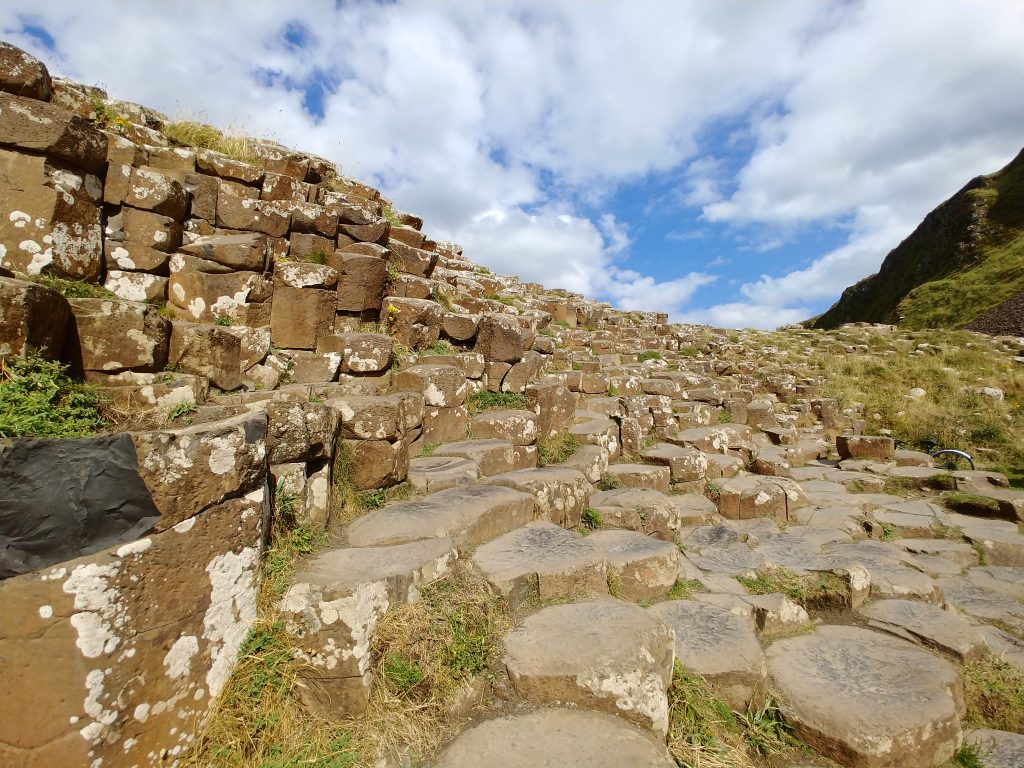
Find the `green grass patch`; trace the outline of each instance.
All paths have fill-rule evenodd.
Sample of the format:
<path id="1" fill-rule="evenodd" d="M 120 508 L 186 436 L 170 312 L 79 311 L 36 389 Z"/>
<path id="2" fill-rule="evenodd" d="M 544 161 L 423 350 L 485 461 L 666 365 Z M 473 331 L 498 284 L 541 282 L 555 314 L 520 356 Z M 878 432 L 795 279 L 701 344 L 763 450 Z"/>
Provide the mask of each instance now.
<path id="1" fill-rule="evenodd" d="M 447 341 L 443 340 L 439 340 L 418 351 L 419 356 L 448 355 L 455 353 L 453 346 Z"/>
<path id="2" fill-rule="evenodd" d="M 697 674 L 689 672 L 676 659 L 669 691 L 669 732 L 667 742 L 670 753 L 678 765 L 687 768 L 753 768 L 767 760 L 809 749 L 794 736 L 781 716 L 771 697 L 767 697 L 763 706 L 742 715 L 732 711 L 714 687 Z"/>
<path id="3" fill-rule="evenodd" d="M 587 507 L 582 514 L 581 519 L 581 525 L 589 530 L 599 529 L 602 525 L 602 517 L 599 511 L 591 507 Z"/>
<path id="4" fill-rule="evenodd" d="M 977 661 L 966 664 L 960 669 L 964 685 L 964 696 L 966 705 L 965 724 L 971 727 L 1001 730 L 1024 733 L 1024 669 L 993 654 L 988 654 Z"/>
<path id="5" fill-rule="evenodd" d="M 607 475 L 596 482 L 595 487 L 600 491 L 608 491 L 623 488 L 624 486 L 623 482 L 616 476 L 612 475 Z"/>
<path id="6" fill-rule="evenodd" d="M 95 298 L 121 300 L 117 296 L 98 284 L 84 281 L 66 279 L 44 274 L 45 275 L 33 276 L 23 275 L 24 278 L 58 292 L 66 298 L 80 298 L 91 299 Z"/>
<path id="7" fill-rule="evenodd" d="M 649 350 L 641 353 L 638 357 L 638 362 L 644 362 L 652 360 L 664 360 L 663 356 L 661 352 L 656 350 Z"/>
<path id="8" fill-rule="evenodd" d="M 470 416 L 493 410 L 520 410 L 527 408 L 527 402 L 525 394 L 509 392 L 492 392 L 485 389 L 471 394 L 467 401 Z"/>
<path id="9" fill-rule="evenodd" d="M 948 494 L 942 498 L 942 503 L 950 510 L 960 513 L 985 517 L 1001 517 L 1000 503 L 995 499 L 975 494 L 957 492 Z"/>
<path id="10" fill-rule="evenodd" d="M 667 600 L 688 600 L 698 593 L 704 591 L 704 586 L 699 581 L 691 579 L 678 579 L 666 596 Z"/>
<path id="11" fill-rule="evenodd" d="M 67 376 L 67 367 L 58 362 L 45 359 L 35 351 L 24 358 L 10 358 L 0 361 L 0 438 L 60 438 L 81 437 L 99 433 L 110 426 L 103 413 L 104 400 L 96 388 Z"/>
<path id="12" fill-rule="evenodd" d="M 563 432 L 558 434 L 540 437 L 537 441 L 538 455 L 538 466 L 547 466 L 564 462 L 579 449 L 580 443 L 572 434 Z"/>
<path id="13" fill-rule="evenodd" d="M 771 566 L 757 573 L 755 578 L 740 576 L 735 577 L 751 595 L 761 595 L 781 593 L 791 600 L 808 609 L 825 609 L 848 606 L 850 598 L 849 586 L 846 580 L 839 576 L 830 572 L 820 572 L 801 575 L 781 566 Z"/>

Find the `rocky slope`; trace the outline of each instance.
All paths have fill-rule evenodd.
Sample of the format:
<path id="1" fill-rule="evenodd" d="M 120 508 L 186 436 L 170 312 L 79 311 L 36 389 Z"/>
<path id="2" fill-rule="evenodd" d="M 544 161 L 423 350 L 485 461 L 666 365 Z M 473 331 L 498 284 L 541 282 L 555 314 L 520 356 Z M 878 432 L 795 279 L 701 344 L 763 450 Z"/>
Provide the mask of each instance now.
<path id="1" fill-rule="evenodd" d="M 584 297 L 488 273 L 451 244 L 431 241 L 417 216 L 394 211 L 374 188 L 341 178 L 325 160 L 264 142 L 250 142 L 243 157 L 170 140 L 187 135 L 154 112 L 50 76 L 40 61 L 0 45 L 0 305 L 0 388 L 19 378 L 39 352 L 68 361 L 132 427 L 69 439 L 11 437 L 0 445 L 0 765 L 125 766 L 589 766 L 897 766 L 935 768 L 968 742 L 984 750 L 989 768 L 1019 764 L 1023 723 L 970 710 L 975 663 L 1013 672 L 1024 659 L 1024 495 L 993 469 L 949 472 L 924 453 L 897 448 L 891 436 L 863 434 L 883 416 L 824 390 L 843 361 L 911 360 L 986 355 L 998 372 L 1024 362 L 1021 345 L 1011 340 L 923 338 L 882 327 L 764 334 L 669 324 L 664 314 L 620 312 Z M 906 397 L 920 403 L 963 389 L 980 434 L 1015 421 L 1013 397 L 972 372 Z M 428 602 L 444 619 L 421 633 L 411 611 Z M 429 658 L 459 673 L 448 691 L 436 684 Z M 786 751 L 787 728 L 809 746 Z M 473 611 L 483 617 L 484 634 L 470 632 Z"/>
<path id="2" fill-rule="evenodd" d="M 976 178 L 929 214 L 908 238 L 888 254 L 878 272 L 847 288 L 831 308 L 808 324 L 816 328 L 833 328 L 848 322 L 896 323 L 905 328 L 959 328 L 990 311 L 1024 288 L 1024 151 L 999 172 Z M 997 326 L 1001 331 L 1024 336 L 1024 327 L 1016 313 L 995 313 L 1006 320 Z"/>

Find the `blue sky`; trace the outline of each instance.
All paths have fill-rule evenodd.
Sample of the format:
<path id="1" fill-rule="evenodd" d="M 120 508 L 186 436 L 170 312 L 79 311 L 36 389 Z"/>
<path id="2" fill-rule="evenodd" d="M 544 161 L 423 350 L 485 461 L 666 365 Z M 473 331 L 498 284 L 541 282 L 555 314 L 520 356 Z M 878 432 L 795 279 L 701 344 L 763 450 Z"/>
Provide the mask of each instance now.
<path id="1" fill-rule="evenodd" d="M 929 211 L 974 176 L 999 169 L 1024 146 L 1024 4 L 1018 0 L 798 0 L 701 2 L 697 0 L 419 0 L 415 2 L 212 2 L 146 3 L 8 0 L 0 11 L 1 37 L 43 58 L 53 73 L 105 87 L 112 96 L 314 152 L 337 162 L 344 173 L 380 187 L 399 207 L 424 216 L 428 235 L 462 242 L 469 257 L 500 272 L 602 298 L 625 309 L 660 309 L 679 320 L 723 325 L 772 327 L 816 314 L 831 304 L 845 286 L 875 271 L 883 258 Z"/>

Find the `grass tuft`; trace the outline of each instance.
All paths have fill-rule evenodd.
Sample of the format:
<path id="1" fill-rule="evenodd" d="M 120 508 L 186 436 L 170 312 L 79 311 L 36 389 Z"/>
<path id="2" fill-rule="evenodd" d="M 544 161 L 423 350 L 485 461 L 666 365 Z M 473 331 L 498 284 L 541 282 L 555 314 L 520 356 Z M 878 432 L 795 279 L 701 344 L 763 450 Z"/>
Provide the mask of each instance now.
<path id="1" fill-rule="evenodd" d="M 808 609 L 815 608 L 831 608 L 849 605 L 849 586 L 846 580 L 839 576 L 830 572 L 820 572 L 801 575 L 781 566 L 770 566 L 759 572 L 755 578 L 740 576 L 735 577 L 747 590 L 750 594 L 761 595 L 781 593 L 791 600 Z"/>
<path id="2" fill-rule="evenodd" d="M 771 696 L 766 697 L 764 705 L 745 714 L 734 713 L 720 697 L 717 690 L 699 675 L 689 672 L 676 659 L 669 693 L 670 718 L 668 740 L 668 748 L 677 765 L 687 768 L 753 768 L 764 763 L 765 758 L 777 758 L 788 753 L 795 753 L 804 746 L 793 734 L 782 718 Z"/>
<path id="3" fill-rule="evenodd" d="M 493 392 L 486 390 L 481 390 L 471 395 L 467 402 L 470 415 L 474 415 L 491 410 L 521 410 L 527 407 L 526 396 L 520 393 L 506 392 Z"/>
<path id="4" fill-rule="evenodd" d="M 167 123 L 161 128 L 164 135 L 178 144 L 199 149 L 206 149 L 218 152 L 234 160 L 262 168 L 263 162 L 254 149 L 254 140 L 245 136 L 225 133 L 212 126 L 189 120 L 180 120 Z"/>
<path id="5" fill-rule="evenodd" d="M 965 723 L 971 727 L 1010 731 L 1024 734 L 1024 668 L 990 653 L 980 659 L 964 665 L 961 669 L 966 707 Z"/>
<path id="6" fill-rule="evenodd" d="M 23 358 L 10 358 L 0 361 L 0 437 L 53 438 L 83 437 L 103 431 L 110 426 L 103 414 L 104 400 L 96 388 L 67 376 L 67 366 L 45 359 L 36 351 Z"/>
<path id="7" fill-rule="evenodd" d="M 573 455 L 580 447 L 579 441 L 572 434 L 563 432 L 554 435 L 544 436 L 537 440 L 538 456 L 538 466 L 542 467 L 563 462 Z"/>

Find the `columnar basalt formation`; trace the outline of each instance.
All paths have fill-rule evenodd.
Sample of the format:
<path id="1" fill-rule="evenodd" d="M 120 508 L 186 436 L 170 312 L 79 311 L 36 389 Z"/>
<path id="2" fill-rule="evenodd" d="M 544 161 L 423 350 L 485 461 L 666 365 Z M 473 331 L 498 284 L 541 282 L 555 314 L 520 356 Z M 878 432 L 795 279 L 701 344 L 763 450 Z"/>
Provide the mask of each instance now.
<path id="1" fill-rule="evenodd" d="M 934 767 L 949 758 L 962 739 L 963 691 L 955 664 L 993 653 L 1024 662 L 1023 497 L 998 471 L 942 471 L 928 454 L 899 449 L 889 436 L 866 434 L 866 414 L 823 395 L 824 379 L 802 363 L 820 349 L 865 352 L 868 342 L 897 338 L 890 328 L 850 328 L 827 335 L 791 329 L 785 351 L 757 336 L 670 323 L 663 313 L 623 312 L 579 295 L 492 274 L 468 259 L 459 245 L 431 240 L 420 221 L 317 157 L 254 139 L 244 159 L 173 143 L 163 131 L 167 117 L 48 74 L 42 62 L 0 44 L 0 363 L 41 354 L 61 361 L 135 421 L 134 431 L 65 440 L 0 439 L 0 764 L 11 765 L 163 766 L 179 762 L 223 688 L 258 612 L 262 556 L 284 497 L 296 523 L 332 534 L 332 544 L 300 563 L 276 607 L 313 684 L 303 688 L 303 705 L 329 718 L 359 717 L 377 686 L 373 641 L 382 618 L 460 564 L 515 610 L 534 611 L 503 640 L 504 715 L 480 721 L 437 754 L 437 765 L 534 765 L 541 755 L 565 765 L 666 765 L 673 669 L 703 676 L 733 709 L 761 706 L 770 688 L 798 736 L 841 765 Z M 384 499 L 353 520 L 349 498 L 362 492 Z M 953 511 L 935 489 L 958 489 L 976 500 Z M 1014 740 L 979 729 L 970 738 L 997 738 L 1003 754 L 1020 750 Z M 1021 355 L 1008 341 L 992 354 Z"/>

